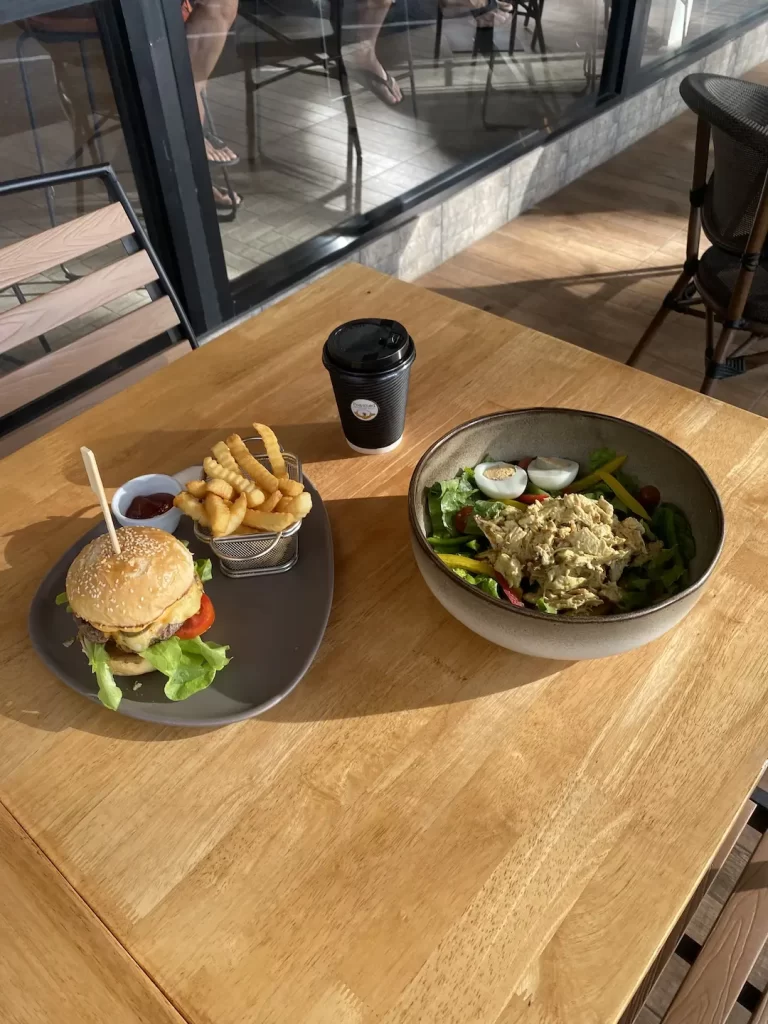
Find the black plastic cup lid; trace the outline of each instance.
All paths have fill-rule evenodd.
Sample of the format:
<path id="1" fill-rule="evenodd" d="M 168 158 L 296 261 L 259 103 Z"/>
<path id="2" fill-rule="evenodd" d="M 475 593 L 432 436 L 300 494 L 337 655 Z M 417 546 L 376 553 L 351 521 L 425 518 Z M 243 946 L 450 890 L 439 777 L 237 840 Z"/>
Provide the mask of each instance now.
<path id="1" fill-rule="evenodd" d="M 371 318 L 350 321 L 339 326 L 330 335 L 324 347 L 324 362 L 340 369 L 361 373 L 379 373 L 394 369 L 412 358 L 414 350 L 413 342 L 404 326 L 395 320 Z"/>

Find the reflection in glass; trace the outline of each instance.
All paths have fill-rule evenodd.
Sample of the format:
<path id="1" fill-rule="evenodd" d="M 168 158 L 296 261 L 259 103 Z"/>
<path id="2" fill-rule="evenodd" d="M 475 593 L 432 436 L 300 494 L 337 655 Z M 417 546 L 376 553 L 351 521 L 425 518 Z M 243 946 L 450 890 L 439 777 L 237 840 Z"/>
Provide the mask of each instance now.
<path id="1" fill-rule="evenodd" d="M 750 15 L 761 5 L 752 0 L 652 0 L 649 12 L 644 44 L 642 62 L 643 66 L 667 59 L 708 33 L 729 26 Z"/>
<path id="2" fill-rule="evenodd" d="M 237 277 L 317 235 L 328 232 L 350 215 L 377 207 L 437 175 L 541 129 L 560 124 L 576 102 L 597 94 L 609 5 L 598 0 L 397 0 L 239 0 L 197 0 L 187 23 L 187 35 L 206 136 L 213 185 L 235 201 L 237 210 L 220 210 L 222 238 L 230 277 Z"/>

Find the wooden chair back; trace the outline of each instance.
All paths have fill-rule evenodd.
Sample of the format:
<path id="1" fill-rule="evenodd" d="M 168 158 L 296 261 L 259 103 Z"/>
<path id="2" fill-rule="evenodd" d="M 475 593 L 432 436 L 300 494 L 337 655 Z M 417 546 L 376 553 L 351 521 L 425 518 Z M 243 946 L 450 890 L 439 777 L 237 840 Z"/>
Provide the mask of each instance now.
<path id="1" fill-rule="evenodd" d="M 197 344 L 186 316 L 133 211 L 117 183 L 111 168 L 98 168 L 94 171 L 108 178 L 115 201 L 99 209 L 0 249 L 0 291 L 121 240 L 126 254 L 119 260 L 26 301 L 18 286 L 14 290 L 21 303 L 0 313 L 0 354 L 9 353 L 20 346 L 136 290 L 147 289 L 150 301 L 68 344 L 22 364 L 0 378 L 0 426 L 6 417 L 146 342 L 173 329 L 194 348 Z M 62 176 L 46 175 L 0 186 L 0 195 L 23 188 L 31 180 L 39 187 L 49 187 Z M 67 179 L 78 172 L 66 172 Z"/>

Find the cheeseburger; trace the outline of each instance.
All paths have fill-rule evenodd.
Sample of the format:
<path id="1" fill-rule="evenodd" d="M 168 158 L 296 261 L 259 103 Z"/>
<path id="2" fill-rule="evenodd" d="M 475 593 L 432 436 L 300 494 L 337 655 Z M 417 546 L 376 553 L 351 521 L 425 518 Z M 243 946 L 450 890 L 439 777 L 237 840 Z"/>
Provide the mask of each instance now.
<path id="1" fill-rule="evenodd" d="M 174 688 L 165 692 L 172 699 L 182 699 L 211 682 L 216 670 L 226 664 L 225 649 L 196 639 L 214 623 L 213 605 L 203 591 L 203 578 L 210 578 L 210 561 L 195 562 L 188 548 L 169 533 L 152 527 L 130 527 L 117 530 L 121 554 L 115 554 L 107 534 L 100 535 L 81 550 L 69 568 L 66 580 L 66 599 L 78 625 L 80 642 L 99 679 L 100 696 L 104 702 L 102 679 L 97 668 L 109 670 L 109 676 L 137 676 L 158 669 L 166 674 Z M 179 641 L 195 641 L 183 646 Z"/>

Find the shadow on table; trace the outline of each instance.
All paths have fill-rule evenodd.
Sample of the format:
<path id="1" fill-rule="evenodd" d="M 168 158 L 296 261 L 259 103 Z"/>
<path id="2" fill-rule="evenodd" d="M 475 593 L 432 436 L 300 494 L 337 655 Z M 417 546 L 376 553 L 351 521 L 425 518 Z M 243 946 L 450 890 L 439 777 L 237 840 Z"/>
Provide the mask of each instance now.
<path id="1" fill-rule="evenodd" d="M 84 438 L 83 443 L 92 447 L 98 462 L 100 450 L 110 449 L 115 454 L 108 465 L 104 462 L 100 467 L 105 488 L 113 488 L 125 483 L 127 477 L 151 472 L 172 474 L 192 465 L 200 464 L 209 453 L 212 444 L 225 438 L 232 432 L 239 432 L 243 437 L 254 436 L 256 432 L 248 423 L 241 424 L 224 423 L 208 430 L 192 427 L 188 430 L 170 431 L 164 430 L 129 433 L 120 431 L 111 436 L 108 425 L 101 431 L 98 438 Z M 298 455 L 304 464 L 365 457 L 356 453 L 347 445 L 338 420 L 298 424 L 271 424 L 283 448 Z M 63 468 L 64 475 L 72 483 L 83 486 L 88 483 L 79 450 L 74 447 Z M 136 462 L 137 450 L 146 458 Z M 254 444 L 254 454 L 262 450 Z"/>
<path id="2" fill-rule="evenodd" d="M 425 585 L 412 555 L 405 495 L 345 499 L 326 502 L 333 533 L 336 574 L 333 610 L 326 635 L 310 673 L 286 700 L 261 717 L 274 722 L 349 718 L 452 704 L 513 690 L 557 675 L 570 666 L 571 662 L 528 657 L 497 647 L 469 630 L 444 610 Z M 349 673 L 340 678 L 332 655 L 342 647 L 348 648 Z"/>

